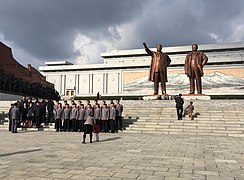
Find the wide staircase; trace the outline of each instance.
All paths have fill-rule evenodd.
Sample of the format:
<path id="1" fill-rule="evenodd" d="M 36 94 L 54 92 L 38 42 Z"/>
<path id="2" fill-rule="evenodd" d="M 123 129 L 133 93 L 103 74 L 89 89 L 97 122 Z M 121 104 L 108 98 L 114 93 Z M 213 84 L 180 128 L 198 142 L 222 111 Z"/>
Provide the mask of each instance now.
<path id="1" fill-rule="evenodd" d="M 194 104 L 193 104 L 195 108 L 194 112 L 193 121 L 187 116 L 183 117 L 183 120 L 177 120 L 175 104 L 173 100 L 161 100 L 155 101 L 124 101 L 124 111 L 123 116 L 127 126 L 125 132 L 134 133 L 151 133 L 174 134 L 201 135 L 213 135 L 217 136 L 238 137 L 244 137 L 244 100 L 213 100 L 209 101 L 199 100 L 193 100 Z M 184 108 L 189 104 L 189 101 L 185 101 Z"/>

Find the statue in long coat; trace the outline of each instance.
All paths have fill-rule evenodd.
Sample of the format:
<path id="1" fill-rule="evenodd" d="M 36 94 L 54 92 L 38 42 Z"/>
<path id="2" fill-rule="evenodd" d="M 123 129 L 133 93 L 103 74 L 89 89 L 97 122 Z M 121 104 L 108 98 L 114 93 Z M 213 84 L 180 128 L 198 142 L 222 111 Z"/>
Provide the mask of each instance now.
<path id="1" fill-rule="evenodd" d="M 157 95 L 158 93 L 159 82 L 161 82 L 162 95 L 166 94 L 166 82 L 168 82 L 167 77 L 167 68 L 171 62 L 171 60 L 167 54 L 162 52 L 162 45 L 160 44 L 159 43 L 156 47 L 157 51 L 156 52 L 152 51 L 147 47 L 146 43 L 143 43 L 146 53 L 152 57 L 151 62 L 150 69 L 148 77 L 148 80 L 154 82 L 154 95 Z"/>
<path id="2" fill-rule="evenodd" d="M 204 65 L 206 65 L 208 61 L 208 57 L 203 53 L 204 52 L 198 51 L 198 45 L 196 44 L 192 44 L 192 52 L 188 53 L 185 60 L 185 68 L 184 66 L 185 74 L 189 77 L 190 85 L 190 94 L 194 94 L 195 92 L 195 82 L 196 80 L 197 92 L 198 94 L 202 94 L 202 85 L 201 78 L 203 75 L 203 69 Z"/>

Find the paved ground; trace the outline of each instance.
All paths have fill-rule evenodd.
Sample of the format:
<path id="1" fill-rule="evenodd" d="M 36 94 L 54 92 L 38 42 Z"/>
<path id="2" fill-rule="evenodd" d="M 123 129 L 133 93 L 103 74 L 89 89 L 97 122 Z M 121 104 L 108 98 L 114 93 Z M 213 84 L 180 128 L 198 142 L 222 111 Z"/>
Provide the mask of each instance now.
<path id="1" fill-rule="evenodd" d="M 211 136 L 198 136 L 194 137 L 186 135 L 170 135 L 136 134 L 123 133 L 113 134 L 100 134 L 101 142 L 82 144 L 81 141 L 82 133 L 31 132 L 12 134 L 5 131 L 0 131 L 0 179 L 31 179 L 35 180 L 42 179 L 48 180 L 49 179 L 92 179 L 101 180 L 110 179 L 114 180 L 127 179 L 167 180 L 171 179 L 224 180 L 244 180 L 244 138 L 230 138 Z"/>

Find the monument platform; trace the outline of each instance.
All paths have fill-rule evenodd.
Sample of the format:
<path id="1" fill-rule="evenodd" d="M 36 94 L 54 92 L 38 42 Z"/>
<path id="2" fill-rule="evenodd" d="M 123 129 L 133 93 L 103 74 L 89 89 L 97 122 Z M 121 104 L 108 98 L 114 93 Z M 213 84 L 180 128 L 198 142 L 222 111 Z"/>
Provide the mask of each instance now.
<path id="1" fill-rule="evenodd" d="M 207 95 L 203 94 L 182 94 L 182 98 L 185 100 L 211 100 L 211 97 Z"/>
<path id="2" fill-rule="evenodd" d="M 147 95 L 142 97 L 143 100 L 168 100 L 172 97 L 171 96 L 167 94 L 163 95 L 159 95 L 161 94 L 157 95 Z"/>
<path id="3" fill-rule="evenodd" d="M 166 94 L 162 95 L 147 95 L 142 97 L 143 100 L 172 100 L 177 96 L 179 95 L 177 94 L 178 95 L 173 95 Z M 185 100 L 211 100 L 211 97 L 207 95 L 203 94 L 182 94 L 182 98 Z"/>

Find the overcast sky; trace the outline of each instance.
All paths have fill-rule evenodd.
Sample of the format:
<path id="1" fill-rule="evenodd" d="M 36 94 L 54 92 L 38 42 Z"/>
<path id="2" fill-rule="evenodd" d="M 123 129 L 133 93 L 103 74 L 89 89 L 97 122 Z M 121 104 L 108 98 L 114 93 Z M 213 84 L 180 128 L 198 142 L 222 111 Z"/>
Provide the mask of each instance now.
<path id="1" fill-rule="evenodd" d="M 163 46 L 170 46 L 189 45 L 193 43 L 203 44 L 210 43 L 216 43 L 237 42 L 244 41 L 244 0 L 0 0 L 0 41 L 12 48 L 15 59 L 25 66 L 30 63 L 37 68 L 46 61 L 61 60 L 66 60 L 76 64 L 99 63 L 103 63 L 100 53 L 111 51 L 113 49 L 134 49 L 143 48 L 142 44 L 145 40 L 149 47 L 153 47 L 160 42 Z"/>

